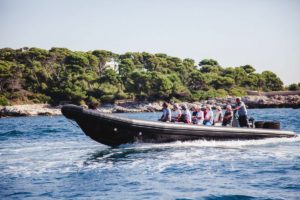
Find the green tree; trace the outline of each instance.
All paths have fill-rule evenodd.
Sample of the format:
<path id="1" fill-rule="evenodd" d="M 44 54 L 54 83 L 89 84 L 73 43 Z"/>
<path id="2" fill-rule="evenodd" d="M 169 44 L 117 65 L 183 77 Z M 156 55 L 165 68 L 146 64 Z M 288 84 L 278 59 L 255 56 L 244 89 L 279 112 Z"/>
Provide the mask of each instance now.
<path id="1" fill-rule="evenodd" d="M 100 76 L 100 81 L 101 83 L 105 83 L 105 82 L 109 83 L 113 85 L 117 85 L 121 83 L 120 76 L 112 69 L 106 69 L 103 73 L 101 77 Z"/>
<path id="2" fill-rule="evenodd" d="M 127 59 L 122 59 L 120 64 L 119 65 L 119 73 L 123 81 L 126 82 L 127 78 L 128 78 L 129 74 L 133 72 L 135 68 L 133 61 L 131 59 L 125 58 Z"/>
<path id="3" fill-rule="evenodd" d="M 256 71 L 255 68 L 254 68 L 250 65 L 245 65 L 240 67 L 248 74 L 254 73 Z"/>
<path id="4" fill-rule="evenodd" d="M 288 87 L 288 90 L 293 91 L 295 91 L 300 90 L 300 87 L 299 86 L 300 82 L 299 84 L 294 83 L 292 85 L 291 83 Z"/>
<path id="5" fill-rule="evenodd" d="M 217 61 L 212 59 L 205 59 L 199 62 L 199 66 L 209 65 L 212 66 L 218 66 L 219 65 Z"/>
<path id="6" fill-rule="evenodd" d="M 262 71 L 262 76 L 264 80 L 265 84 L 264 85 L 264 90 L 267 91 L 275 91 L 282 90 L 283 88 L 283 83 L 279 77 L 274 73 L 270 71 L 264 71 L 263 73 Z"/>
<path id="7" fill-rule="evenodd" d="M 233 87 L 234 85 L 234 80 L 232 78 L 228 77 L 224 77 L 218 76 L 219 77 L 211 82 L 211 83 L 213 87 L 213 88 L 218 89 L 229 89 Z"/>
<path id="8" fill-rule="evenodd" d="M 223 69 L 219 66 L 206 65 L 202 65 L 200 69 L 200 72 L 205 73 L 217 73 L 217 74 L 221 72 L 222 70 Z"/>
<path id="9" fill-rule="evenodd" d="M 117 60 L 118 56 L 118 55 L 113 53 L 109 51 L 101 50 L 94 50 L 96 51 L 92 51 L 92 55 L 94 55 L 98 60 L 98 72 L 101 74 L 105 69 L 105 67 L 106 63 L 112 60 Z"/>
<path id="10" fill-rule="evenodd" d="M 207 83 L 204 76 L 198 71 L 194 70 L 190 75 L 187 81 L 188 85 L 187 83 L 189 89 L 193 91 L 198 90 L 199 90 L 203 89 L 207 87 Z"/>
<path id="11" fill-rule="evenodd" d="M 140 71 L 135 71 L 130 74 L 130 78 L 127 84 L 126 90 L 130 93 L 132 93 L 136 95 L 139 99 L 143 99 L 147 98 L 150 94 L 151 90 L 151 85 L 152 79 L 151 74 L 146 72 Z"/>
<path id="12" fill-rule="evenodd" d="M 75 53 L 74 53 L 70 55 L 66 56 L 65 61 L 64 61 L 66 65 L 77 66 L 83 67 L 87 67 L 89 64 L 89 60 L 81 53 L 77 52 Z"/>
<path id="13" fill-rule="evenodd" d="M 155 98 L 162 99 L 168 99 L 172 93 L 173 84 L 172 83 L 167 76 L 162 74 L 158 72 L 152 72 L 151 75 L 152 80 L 151 89 L 151 96 Z"/>

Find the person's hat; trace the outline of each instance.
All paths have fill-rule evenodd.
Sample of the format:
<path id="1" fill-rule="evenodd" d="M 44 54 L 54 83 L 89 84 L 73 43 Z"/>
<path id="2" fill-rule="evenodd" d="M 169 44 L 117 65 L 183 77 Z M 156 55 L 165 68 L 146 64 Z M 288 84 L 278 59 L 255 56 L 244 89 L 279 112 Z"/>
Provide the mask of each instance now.
<path id="1" fill-rule="evenodd" d="M 242 98 L 238 97 L 237 96 L 236 101 L 241 101 L 241 99 Z"/>

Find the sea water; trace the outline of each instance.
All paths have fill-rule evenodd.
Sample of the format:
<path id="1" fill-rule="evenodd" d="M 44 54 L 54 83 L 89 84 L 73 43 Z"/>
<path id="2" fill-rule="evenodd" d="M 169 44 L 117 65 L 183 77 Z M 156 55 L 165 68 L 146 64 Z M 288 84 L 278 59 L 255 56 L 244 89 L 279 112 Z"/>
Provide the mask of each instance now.
<path id="1" fill-rule="evenodd" d="M 48 117 L 24 117 L 0 119 L 0 199 L 210 199 L 300 199 L 300 137 L 241 141 L 201 141 L 178 142 L 159 144 L 125 144 L 117 148 L 113 148 L 97 143 L 86 136 L 82 131 L 63 116 Z M 249 114 L 258 120 L 277 120 L 281 122 L 282 129 L 295 131 L 300 134 L 300 109 L 250 109 Z M 136 114 L 122 114 L 123 117 L 151 120 L 157 120 L 161 113 L 138 113 Z"/>

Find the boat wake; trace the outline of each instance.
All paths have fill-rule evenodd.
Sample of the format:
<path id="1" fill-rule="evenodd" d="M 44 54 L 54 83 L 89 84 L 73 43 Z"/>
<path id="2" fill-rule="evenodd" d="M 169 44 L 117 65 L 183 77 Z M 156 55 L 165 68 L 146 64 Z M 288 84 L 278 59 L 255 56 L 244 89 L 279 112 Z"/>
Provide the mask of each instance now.
<path id="1" fill-rule="evenodd" d="M 90 154 L 84 163 L 86 168 L 99 168 L 106 169 L 118 166 L 133 168 L 141 164 L 145 165 L 149 165 L 149 168 L 157 168 L 158 171 L 162 171 L 171 165 L 199 163 L 213 160 L 218 161 L 229 161 L 242 159 L 246 160 L 250 160 L 254 158 L 258 159 L 266 159 L 266 157 L 280 159 L 292 159 L 300 153 L 290 150 L 300 145 L 300 137 L 295 138 L 277 138 L 258 140 L 236 141 L 210 141 L 200 140 L 196 141 L 165 143 L 159 144 L 139 143 L 122 145 L 117 148 L 109 148 L 96 151 Z M 156 167 L 152 166 L 153 162 L 158 164 Z"/>
<path id="2" fill-rule="evenodd" d="M 300 142 L 300 138 L 298 135 L 297 137 L 289 138 L 272 138 L 257 140 L 231 140 L 225 141 L 205 140 L 183 141 L 178 141 L 170 143 L 150 144 L 152 143 L 140 143 L 128 144 L 120 145 L 119 148 L 136 148 L 140 149 L 155 148 L 161 148 L 192 147 L 212 147 L 231 148 L 235 148 L 246 147 L 257 146 L 272 145 L 284 143 L 289 143 Z"/>

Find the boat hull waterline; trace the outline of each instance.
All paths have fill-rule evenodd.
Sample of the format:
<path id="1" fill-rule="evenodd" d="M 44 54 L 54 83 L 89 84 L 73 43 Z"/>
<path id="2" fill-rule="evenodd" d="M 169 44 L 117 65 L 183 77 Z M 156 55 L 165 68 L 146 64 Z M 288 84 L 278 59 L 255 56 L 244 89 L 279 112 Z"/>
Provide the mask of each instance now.
<path id="1" fill-rule="evenodd" d="M 76 122 L 87 136 L 100 143 L 111 146 L 117 146 L 122 144 L 138 142 L 149 143 L 161 143 L 177 141 L 202 140 L 238 140 L 261 139 L 268 138 L 291 137 L 297 136 L 291 131 L 264 129 L 241 128 L 225 127 L 204 126 L 175 123 L 158 122 L 142 120 L 130 119 L 110 114 L 102 113 L 96 110 L 92 110 L 73 105 L 66 105 L 62 107 L 62 114 L 69 119 L 76 121 Z"/>

